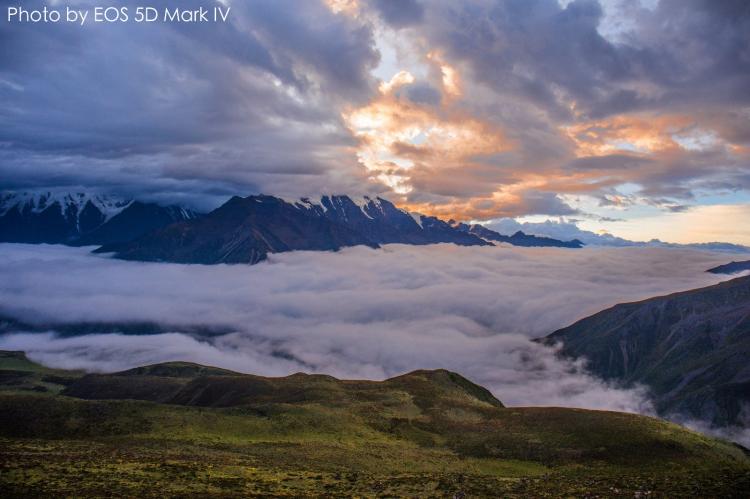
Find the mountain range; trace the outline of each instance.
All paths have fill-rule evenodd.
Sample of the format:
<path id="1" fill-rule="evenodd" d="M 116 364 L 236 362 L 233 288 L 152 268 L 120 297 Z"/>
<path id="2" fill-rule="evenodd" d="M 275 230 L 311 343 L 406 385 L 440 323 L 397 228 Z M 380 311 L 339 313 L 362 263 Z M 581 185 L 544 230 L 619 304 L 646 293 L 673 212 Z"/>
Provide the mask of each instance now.
<path id="1" fill-rule="evenodd" d="M 450 221 L 454 227 L 462 231 L 473 234 L 486 240 L 491 241 L 510 244 L 515 246 L 534 247 L 554 247 L 577 248 L 582 248 L 585 244 L 577 239 L 567 241 L 563 241 L 543 236 L 530 235 L 518 230 L 510 236 L 501 234 L 482 225 L 478 224 L 469 225 L 464 223 L 458 223 Z"/>
<path id="2" fill-rule="evenodd" d="M 270 253 L 298 250 L 337 250 L 344 247 L 362 245 L 373 247 L 394 243 L 418 245 L 441 243 L 483 246 L 506 243 L 518 246 L 548 246 L 568 248 L 583 247 L 580 241 L 565 241 L 527 235 L 519 230 L 509 237 L 478 225 L 469 225 L 409 212 L 380 197 L 355 199 L 342 195 L 324 196 L 314 201 L 308 198 L 290 200 L 264 195 L 233 198 L 204 216 L 184 207 L 113 198 L 97 194 L 44 192 L 40 193 L 5 193 L 0 198 L 0 242 L 44 243 L 82 246 L 99 245 L 98 252 L 109 253 L 123 259 L 188 263 L 258 263 Z"/>
<path id="3" fill-rule="evenodd" d="M 561 354 L 573 358 L 586 358 L 588 370 L 602 378 L 628 386 L 645 385 L 650 391 L 659 413 L 666 416 L 705 421 L 717 426 L 731 426 L 750 427 L 750 276 L 742 277 L 704 288 L 657 297 L 638 302 L 620 304 L 579 321 L 544 338 L 546 344 L 562 344 Z"/>
<path id="4" fill-rule="evenodd" d="M 491 392 L 456 373 L 444 370 L 418 370 L 382 381 L 342 380 L 327 375 L 298 373 L 274 379 L 185 362 L 168 362 L 106 375 L 49 368 L 32 362 L 21 352 L 0 351 L 0 487 L 3 497 L 373 497 L 614 497 L 745 497 L 750 483 L 750 460 L 745 449 L 654 418 L 632 414 L 553 407 L 505 407 Z"/>
<path id="5" fill-rule="evenodd" d="M 460 224 L 446 222 L 434 217 L 415 214 L 398 208 L 391 202 L 379 197 L 365 197 L 357 202 L 347 196 L 324 196 L 315 202 L 308 198 L 292 201 L 265 195 L 255 195 L 244 198 L 234 197 L 220 207 L 202 217 L 173 224 L 126 243 L 105 245 L 98 252 L 113 253 L 119 258 L 131 260 L 213 264 L 218 263 L 256 263 L 265 259 L 268 254 L 297 250 L 336 250 L 349 246 L 363 245 L 376 248 L 383 244 L 396 243 L 418 245 L 446 243 L 468 246 L 490 246 L 494 244 L 487 236 L 492 236 L 496 242 L 504 239 L 502 235 L 489 231 L 479 233 L 477 229 Z M 542 245 L 566 247 L 581 247 L 577 244 L 515 235 L 502 242 L 516 242 L 527 247 L 537 241 Z"/>
<path id="6" fill-rule="evenodd" d="M 196 212 L 177 206 L 161 206 L 157 204 L 115 198 L 97 194 L 81 192 L 77 193 L 39 192 L 35 193 L 7 193 L 0 195 L 0 242 L 40 243 L 80 245 L 98 245 L 129 241 L 154 229 L 179 221 L 195 218 Z"/>

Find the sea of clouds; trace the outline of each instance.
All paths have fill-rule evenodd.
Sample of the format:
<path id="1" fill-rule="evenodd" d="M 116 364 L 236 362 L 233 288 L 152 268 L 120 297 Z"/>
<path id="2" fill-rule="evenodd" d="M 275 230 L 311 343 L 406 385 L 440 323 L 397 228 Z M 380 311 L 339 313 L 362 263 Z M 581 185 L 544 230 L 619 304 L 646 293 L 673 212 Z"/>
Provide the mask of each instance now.
<path id="1" fill-rule="evenodd" d="M 20 331 L 0 336 L 0 349 L 26 350 L 31 358 L 49 366 L 104 371 L 115 371 L 150 363 L 182 359 L 262 375 L 280 376 L 299 371 L 326 373 L 343 378 L 382 379 L 416 369 L 444 368 L 456 371 L 487 387 L 507 405 L 573 406 L 649 413 L 651 409 L 643 390 L 623 390 L 608 385 L 588 375 L 581 364 L 557 359 L 553 349 L 529 341 L 617 303 L 713 284 L 727 277 L 704 273 L 707 268 L 726 262 L 727 255 L 693 250 L 653 248 L 593 248 L 577 250 L 538 248 L 391 245 L 377 250 L 359 247 L 333 252 L 298 252 L 274 255 L 260 265 L 185 265 L 121 261 L 89 253 L 90 248 L 37 245 L 1 244 L 0 249 L 0 314 L 36 323 L 119 322 L 151 321 L 170 325 L 168 333 L 147 335 L 95 334 L 76 336 Z M 219 326 L 224 333 L 200 335 L 190 331 L 193 325 Z"/>

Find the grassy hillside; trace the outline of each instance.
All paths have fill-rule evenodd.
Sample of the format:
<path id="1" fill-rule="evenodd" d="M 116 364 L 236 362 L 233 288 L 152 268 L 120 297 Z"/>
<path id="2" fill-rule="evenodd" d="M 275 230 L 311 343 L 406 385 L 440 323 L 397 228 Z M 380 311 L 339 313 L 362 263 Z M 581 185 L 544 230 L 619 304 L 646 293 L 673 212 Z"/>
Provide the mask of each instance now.
<path id="1" fill-rule="evenodd" d="M 160 364 L 109 375 L 94 375 L 46 369 L 27 360 L 22 353 L 1 353 L 0 358 L 0 489 L 2 497 L 123 495 L 130 496 L 285 496 L 544 497 L 596 495 L 633 497 L 636 493 L 665 497 L 694 496 L 747 497 L 750 490 L 750 460 L 740 448 L 653 418 L 620 413 L 556 408 L 506 408 L 486 390 L 455 373 L 444 371 L 417 371 L 381 382 L 338 380 L 329 376 L 297 374 L 282 378 L 265 378 L 185 363 Z"/>

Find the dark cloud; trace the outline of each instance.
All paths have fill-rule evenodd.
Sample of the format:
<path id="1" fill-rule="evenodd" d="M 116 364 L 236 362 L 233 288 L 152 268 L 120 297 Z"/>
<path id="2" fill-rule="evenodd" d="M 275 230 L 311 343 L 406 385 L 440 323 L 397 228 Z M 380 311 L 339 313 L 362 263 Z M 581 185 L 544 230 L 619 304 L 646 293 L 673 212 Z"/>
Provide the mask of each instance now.
<path id="1" fill-rule="evenodd" d="M 530 102 L 561 119 L 570 117 L 570 111 L 560 99 L 559 89 L 588 107 L 594 105 L 609 82 L 627 77 L 629 70 L 628 60 L 610 43 L 598 33 L 597 28 L 603 12 L 596 1 L 576 1 L 563 8 L 554 0 L 511 0 L 492 2 L 443 2 L 439 8 L 431 9 L 429 22 L 425 23 L 425 29 L 434 43 L 446 50 L 450 59 L 467 61 L 477 78 L 498 93 L 511 94 Z"/>
<path id="2" fill-rule="evenodd" d="M 558 216 L 563 216 L 580 214 L 579 210 L 573 208 L 563 201 L 559 196 L 554 193 L 531 191 L 526 191 L 521 201 L 521 205 L 517 209 L 518 214 L 536 214 Z"/>
<path id="3" fill-rule="evenodd" d="M 396 28 L 401 28 L 421 22 L 424 16 L 424 8 L 418 0 L 370 0 L 370 3 L 384 20 L 388 24 Z"/>
<path id="4" fill-rule="evenodd" d="M 673 213 L 680 213 L 688 211 L 688 210 L 692 207 L 688 205 L 672 204 L 665 205 L 669 211 Z"/>
<path id="5" fill-rule="evenodd" d="M 261 1 L 232 4 L 231 23 L 206 25 L 170 23 L 72 26 L 64 23 L 41 25 L 2 23 L 0 62 L 0 173 L 11 185 L 32 187 L 45 182 L 70 185 L 139 183 L 147 190 L 157 184 L 183 190 L 179 184 L 202 178 L 211 190 L 213 184 L 233 184 L 235 193 L 266 187 L 268 174 L 285 179 L 289 191 L 310 181 L 290 182 L 297 175 L 318 178 L 311 183 L 321 188 L 350 166 L 349 184 L 357 177 L 356 160 L 343 150 L 353 142 L 340 123 L 341 106 L 363 101 L 374 91 L 374 81 L 368 71 L 379 61 L 369 26 L 346 16 L 335 16 L 327 7 L 316 2 Z M 180 7 L 210 6 L 215 2 L 191 0 Z M 172 3 L 160 1 L 152 4 L 159 9 Z M 133 9 L 137 2 L 124 2 Z"/>
<path id="6" fill-rule="evenodd" d="M 737 107 L 750 104 L 750 58 L 747 53 L 750 48 L 750 3 L 733 0 L 717 2 L 706 0 L 660 0 L 654 12 L 643 10 L 639 12 L 635 31 L 627 40 L 641 51 L 648 51 L 652 58 L 651 64 L 642 63 L 644 70 L 642 77 L 660 85 L 665 94 L 659 98 L 643 100 L 642 105 L 675 106 L 688 104 L 706 107 L 713 105 Z"/>
<path id="7" fill-rule="evenodd" d="M 623 154 L 612 154 L 610 155 L 585 157 L 572 160 L 564 168 L 575 171 L 578 170 L 582 171 L 599 170 L 627 170 L 647 166 L 654 163 L 654 160 L 640 156 Z"/>
<path id="8" fill-rule="evenodd" d="M 406 89 L 408 99 L 413 102 L 419 104 L 436 105 L 440 103 L 441 97 L 440 91 L 430 85 L 424 84 L 417 84 L 413 85 L 409 85 Z"/>
<path id="9" fill-rule="evenodd" d="M 572 118 L 565 104 L 574 99 L 578 110 L 593 118 L 637 110 L 673 107 L 686 104 L 705 103 L 747 104 L 750 100 L 750 59 L 747 52 L 750 16 L 746 2 L 729 7 L 722 2 L 662 1 L 654 12 L 644 8 L 630 9 L 629 14 L 636 17 L 633 27 L 619 44 L 610 41 L 600 33 L 604 12 L 596 0 L 576 0 L 563 7 L 555 0 L 512 0 L 479 2 L 445 2 L 438 8 L 430 10 L 430 22 L 424 25 L 434 42 L 449 51 L 450 56 L 468 62 L 478 78 L 497 92 L 514 94 L 538 106 L 558 118 Z"/>
<path id="10" fill-rule="evenodd" d="M 557 118 L 568 119 L 572 117 L 565 104 L 571 99 L 592 119 L 623 112 L 671 108 L 687 104 L 720 104 L 747 105 L 750 101 L 750 62 L 749 51 L 750 11 L 746 2 L 723 2 L 663 0 L 653 12 L 645 8 L 632 8 L 626 12 L 633 17 L 632 27 L 617 44 L 600 33 L 604 12 L 597 0 L 575 0 L 563 7 L 555 0 L 511 0 L 480 2 L 445 2 L 429 10 L 430 17 L 425 29 L 434 43 L 448 51 L 453 58 L 466 61 L 480 80 L 497 92 L 514 94 L 538 106 Z"/>

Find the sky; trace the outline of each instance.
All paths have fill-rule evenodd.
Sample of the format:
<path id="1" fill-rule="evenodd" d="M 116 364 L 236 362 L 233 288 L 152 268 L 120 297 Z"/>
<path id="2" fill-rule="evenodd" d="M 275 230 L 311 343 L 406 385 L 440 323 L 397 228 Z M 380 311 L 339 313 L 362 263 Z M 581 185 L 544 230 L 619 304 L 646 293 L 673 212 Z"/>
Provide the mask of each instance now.
<path id="1" fill-rule="evenodd" d="M 231 8 L 229 22 L 213 24 L 24 24 L 0 19 L 0 190 L 93 189 L 211 209 L 235 194 L 265 193 L 291 197 L 336 193 L 381 195 L 412 211 L 460 220 L 491 221 L 505 218 L 574 220 L 584 229 L 639 240 L 658 238 L 672 242 L 725 241 L 750 245 L 750 4 L 744 0 L 357 0 L 223 0 Z M 112 2 L 72 0 L 63 4 L 83 8 Z M 210 0 L 184 0 L 183 7 L 220 5 Z M 123 0 L 116 3 L 133 9 L 141 2 Z M 159 9 L 173 3 L 156 0 L 149 2 Z M 43 6 L 41 1 L 29 0 L 23 7 Z M 0 0 L 3 14 L 14 2 Z"/>

